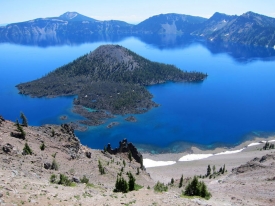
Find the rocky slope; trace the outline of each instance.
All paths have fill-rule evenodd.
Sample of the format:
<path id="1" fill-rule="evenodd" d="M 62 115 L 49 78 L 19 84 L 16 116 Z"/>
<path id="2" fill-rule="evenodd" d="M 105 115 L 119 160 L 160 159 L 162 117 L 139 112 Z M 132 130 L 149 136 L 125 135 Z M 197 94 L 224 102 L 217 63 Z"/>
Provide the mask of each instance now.
<path id="1" fill-rule="evenodd" d="M 0 205 L 7 205 L 123 205 L 219 205 L 274 205 L 275 200 L 274 193 L 275 175 L 274 171 L 275 163 L 275 156 L 273 152 L 263 151 L 257 151 L 237 154 L 238 158 L 228 156 L 213 160 L 209 159 L 188 163 L 184 165 L 176 164 L 178 167 L 171 166 L 155 168 L 150 175 L 145 171 L 140 169 L 137 175 L 137 168 L 140 168 L 140 163 L 136 162 L 134 157 L 130 163 L 128 155 L 129 151 L 136 152 L 135 147 L 126 141 L 122 141 L 119 148 L 112 150 L 110 145 L 106 149 L 111 153 L 91 149 L 81 144 L 68 125 L 46 125 L 38 127 L 22 127 L 26 133 L 25 140 L 14 137 L 10 133 L 18 133 L 15 123 L 0 117 L 0 159 L 1 163 L 0 172 Z M 200 198 L 187 198 L 181 197 L 181 192 L 194 175 L 204 174 L 207 165 L 220 164 L 221 162 L 227 165 L 228 172 L 211 179 L 203 179 L 212 194 L 212 198 L 208 200 Z M 123 194 L 113 192 L 117 175 L 120 171 L 127 180 L 127 172 L 131 172 L 136 179 L 136 183 L 144 187 L 138 190 Z M 50 178 L 53 174 L 57 175 L 64 174 L 75 183 L 72 187 L 54 183 L 50 183 Z M 154 192 L 153 187 L 158 179 L 162 182 L 168 182 L 171 178 L 175 179 L 174 185 L 170 185 L 167 192 L 160 193 Z M 23 155 L 23 149 L 26 142 L 32 150 L 32 155 Z M 241 166 L 237 164 L 255 155 L 256 157 Z M 181 174 L 184 174 L 183 188 L 178 187 Z M 89 184 L 79 183 L 84 175 L 89 179 Z M 99 159 L 106 173 L 101 175 L 99 168 Z M 58 171 L 52 168 L 54 158 L 58 166 Z M 40 149 L 42 142 L 45 146 L 45 150 Z M 232 166 L 233 170 L 229 170 Z"/>

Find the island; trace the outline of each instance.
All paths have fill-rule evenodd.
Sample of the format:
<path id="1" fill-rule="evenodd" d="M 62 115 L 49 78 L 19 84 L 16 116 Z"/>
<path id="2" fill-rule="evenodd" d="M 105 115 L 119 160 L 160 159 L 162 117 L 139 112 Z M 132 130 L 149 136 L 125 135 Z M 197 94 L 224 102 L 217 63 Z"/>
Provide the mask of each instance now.
<path id="1" fill-rule="evenodd" d="M 172 65 L 154 62 L 142 57 L 131 51 L 119 45 L 103 45 L 88 54 L 82 56 L 70 63 L 54 70 L 47 75 L 39 79 L 29 82 L 17 85 L 20 94 L 25 95 L 29 95 L 32 97 L 51 97 L 75 95 L 73 111 L 89 119 L 81 123 L 89 125 L 98 125 L 104 123 L 104 119 L 113 117 L 114 115 L 135 114 L 143 113 L 154 107 L 159 105 L 152 101 L 152 95 L 146 88 L 146 86 L 169 82 L 199 82 L 204 80 L 208 75 L 197 71 L 189 72 L 183 71 Z M 87 110 L 89 107 L 91 111 Z"/>

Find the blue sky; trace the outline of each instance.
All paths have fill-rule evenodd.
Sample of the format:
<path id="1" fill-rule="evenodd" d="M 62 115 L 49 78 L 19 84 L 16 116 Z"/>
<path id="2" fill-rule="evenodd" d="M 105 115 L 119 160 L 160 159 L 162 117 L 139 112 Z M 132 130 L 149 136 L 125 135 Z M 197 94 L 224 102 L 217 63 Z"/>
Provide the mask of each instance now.
<path id="1" fill-rule="evenodd" d="M 76 11 L 84 15 L 100 20 L 108 20 L 112 19 L 125 21 L 129 23 L 138 23 L 154 15 L 168 13 L 178 13 L 210 18 L 216 11 L 232 15 L 235 14 L 240 15 L 248 11 L 251 11 L 265 15 L 275 17 L 275 0 L 140 0 L 136 1 L 124 0 L 0 0 L 0 24 L 25 21 L 41 17 L 50 17 L 59 16 L 68 11 Z"/>

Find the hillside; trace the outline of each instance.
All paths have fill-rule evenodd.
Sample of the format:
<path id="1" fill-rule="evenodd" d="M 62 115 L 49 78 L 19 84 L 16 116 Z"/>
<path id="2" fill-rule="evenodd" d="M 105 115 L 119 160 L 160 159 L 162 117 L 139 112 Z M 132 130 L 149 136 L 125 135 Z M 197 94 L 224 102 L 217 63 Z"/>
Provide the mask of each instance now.
<path id="1" fill-rule="evenodd" d="M 252 12 L 248 12 L 236 18 L 234 18 L 221 28 L 216 30 L 211 34 L 207 36 L 211 41 L 219 41 L 237 43 L 246 45 L 250 45 L 270 47 L 275 47 L 275 19 L 266 16 L 260 15 Z"/>
<path id="2" fill-rule="evenodd" d="M 196 17 L 187 15 L 177 14 L 162 14 L 160 15 L 154 16 L 147 19 L 135 26 L 134 26 L 132 31 L 133 33 L 144 34 L 189 34 L 193 31 L 199 28 L 201 25 L 206 19 L 201 17 Z"/>
<path id="3" fill-rule="evenodd" d="M 143 113 L 147 111 L 151 108 L 158 105 L 151 100 L 152 96 L 144 86 L 152 85 L 162 83 L 169 81 L 186 82 L 192 82 L 201 81 L 205 79 L 207 75 L 199 72 L 184 72 L 174 66 L 149 61 L 127 49 L 117 45 L 105 45 L 99 47 L 94 51 L 77 59 L 72 62 L 53 71 L 46 76 L 34 81 L 16 85 L 22 95 L 30 95 L 33 97 L 51 97 L 69 95 L 78 95 L 74 102 L 75 104 L 97 110 L 97 112 L 88 112 L 77 106 L 74 110 L 92 121 L 88 124 L 96 125 L 101 123 L 100 119 L 111 116 L 104 111 L 108 111 L 112 114 Z"/>
<path id="4" fill-rule="evenodd" d="M 273 48 L 275 44 L 275 19 L 270 17 L 251 12 L 247 12 L 240 16 L 231 16 L 216 12 L 213 16 L 208 19 L 194 16 L 173 13 L 156 15 L 149 18 L 136 25 L 129 24 L 125 22 L 117 20 L 101 21 L 82 15 L 76 12 L 67 12 L 58 17 L 44 18 L 40 18 L 24 22 L 9 24 L 0 28 L 0 42 L 10 42 L 20 44 L 31 44 L 40 45 L 46 42 L 58 45 L 67 42 L 79 42 L 94 41 L 95 39 L 110 40 L 111 36 L 115 39 L 120 39 L 126 36 L 141 35 L 185 35 L 198 36 L 203 38 L 210 42 L 228 42 L 249 45 L 261 46 Z"/>
<path id="5" fill-rule="evenodd" d="M 228 23 L 237 18 L 237 16 L 231 16 L 217 12 L 214 15 L 202 23 L 199 29 L 195 31 L 192 32 L 192 35 L 195 35 L 202 36 L 202 37 L 210 35 L 214 32 L 221 29 L 228 24 Z"/>
<path id="6" fill-rule="evenodd" d="M 130 143 L 120 142 L 119 151 L 127 151 L 114 154 L 89 148 L 81 144 L 69 125 L 45 125 L 37 127 L 22 127 L 26 134 L 24 139 L 20 137 L 16 124 L 0 116 L 0 158 L 1 162 L 0 175 L 0 205 L 115 205 L 208 205 L 219 206 L 224 204 L 233 205 L 274 205 L 274 169 L 275 157 L 273 151 L 260 151 L 256 149 L 249 151 L 231 155 L 223 155 L 212 158 L 190 162 L 178 162 L 174 165 L 148 168 L 144 170 L 138 169 L 141 164 L 134 159 L 130 161 L 128 155 L 128 150 Z M 199 179 L 205 182 L 212 195 L 210 201 L 199 197 L 189 198 L 181 196 L 182 191 L 194 175 L 205 174 L 207 165 L 223 166 L 224 162 L 228 171 L 223 175 L 218 175 L 213 178 Z M 127 172 L 131 172 L 136 179 L 135 183 L 141 186 L 139 190 L 126 193 L 113 192 L 118 174 L 128 180 Z M 153 188 L 157 181 L 168 183 L 174 177 L 174 185 L 168 185 L 168 192 L 155 192 Z M 159 156 L 149 155 L 150 158 L 158 160 L 158 158 L 173 160 L 178 158 L 183 154 L 163 154 Z M 31 155 L 23 152 L 26 142 L 32 151 Z M 183 187 L 179 188 L 180 176 L 184 175 Z M 67 177 L 66 181 L 58 182 L 60 175 Z M 84 176 L 90 181 L 87 183 L 80 183 Z M 99 160 L 104 170 L 104 174 L 99 171 Z M 53 178 L 55 174 L 56 179 L 53 183 Z M 44 143 L 45 149 L 41 149 Z"/>
<path id="7" fill-rule="evenodd" d="M 0 35 L 1 39 L 5 39 L 10 41 L 19 42 L 23 39 L 31 41 L 31 39 L 35 38 L 39 38 L 42 36 L 47 39 L 56 38 L 66 38 L 70 36 L 75 36 L 79 37 L 83 36 L 92 35 L 95 33 L 109 33 L 116 34 L 123 33 L 127 32 L 132 25 L 122 21 L 110 20 L 112 21 L 101 21 L 90 18 L 80 14 L 76 12 L 68 12 L 58 17 L 40 18 L 24 22 L 9 24 L 4 27 L 0 27 Z"/>

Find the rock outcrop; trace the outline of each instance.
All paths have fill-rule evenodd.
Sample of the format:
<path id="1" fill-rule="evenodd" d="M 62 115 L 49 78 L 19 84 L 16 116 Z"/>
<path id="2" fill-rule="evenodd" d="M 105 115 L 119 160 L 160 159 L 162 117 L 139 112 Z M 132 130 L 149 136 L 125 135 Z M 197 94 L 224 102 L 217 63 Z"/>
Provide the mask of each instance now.
<path id="1" fill-rule="evenodd" d="M 265 155 L 260 158 L 255 158 L 252 160 L 236 168 L 234 168 L 232 169 L 232 173 L 236 174 L 245 173 L 251 171 L 267 168 L 272 167 L 275 161 L 275 155 L 272 155 L 268 154 L 266 155 Z"/>
<path id="2" fill-rule="evenodd" d="M 107 152 L 113 155 L 115 155 L 119 153 L 127 153 L 131 152 L 132 156 L 136 161 L 137 162 L 141 164 L 141 168 L 145 168 L 143 166 L 143 157 L 142 155 L 132 143 L 128 143 L 127 139 L 123 139 L 125 140 L 119 142 L 119 147 L 114 149 L 111 148 L 111 144 L 109 143 L 106 149 Z"/>

